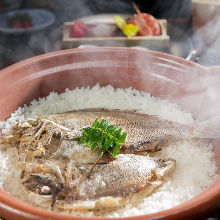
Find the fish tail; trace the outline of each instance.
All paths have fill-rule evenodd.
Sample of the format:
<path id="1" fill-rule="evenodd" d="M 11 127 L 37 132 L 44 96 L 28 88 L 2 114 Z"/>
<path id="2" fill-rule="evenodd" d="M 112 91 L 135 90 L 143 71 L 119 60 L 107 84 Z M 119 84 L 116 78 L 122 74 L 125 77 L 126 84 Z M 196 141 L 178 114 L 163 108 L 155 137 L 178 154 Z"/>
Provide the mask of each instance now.
<path id="1" fill-rule="evenodd" d="M 220 116 L 217 116 L 215 117 L 205 121 L 196 122 L 193 127 L 192 136 L 194 138 L 209 139 L 213 139 L 220 138 Z"/>

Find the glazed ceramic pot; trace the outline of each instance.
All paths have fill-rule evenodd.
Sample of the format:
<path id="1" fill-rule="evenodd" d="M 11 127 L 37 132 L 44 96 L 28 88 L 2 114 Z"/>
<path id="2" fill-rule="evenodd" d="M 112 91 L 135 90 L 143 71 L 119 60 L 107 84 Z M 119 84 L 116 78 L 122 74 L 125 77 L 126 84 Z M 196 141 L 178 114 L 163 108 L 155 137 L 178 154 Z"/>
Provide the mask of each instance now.
<path id="1" fill-rule="evenodd" d="M 167 99 L 180 105 L 184 111 L 190 111 L 196 119 L 207 119 L 218 114 L 220 99 L 220 72 L 219 67 L 206 68 L 192 62 L 166 54 L 140 49 L 118 48 L 97 48 L 73 49 L 50 53 L 26 60 L 13 65 L 5 69 L 0 72 L 0 120 L 4 120 L 21 105 L 29 104 L 31 100 L 46 96 L 52 91 L 60 93 L 64 92 L 66 88 L 73 89 L 77 87 L 93 86 L 98 83 L 102 86 L 111 85 L 116 88 L 125 88 L 132 87 L 141 91 L 150 92 L 152 95 Z M 207 189 L 194 198 L 180 205 L 170 209 L 153 214 L 123 219 L 197 219 L 200 217 L 204 217 L 215 210 L 220 207 L 220 176 Z M 0 216 L 6 219 L 31 219 L 35 220 L 40 219 L 87 219 L 76 217 L 66 216 L 42 210 L 28 205 L 14 198 L 4 191 L 0 189 Z M 217 139 L 215 143 L 216 160 L 217 166 L 220 167 L 220 143 Z"/>

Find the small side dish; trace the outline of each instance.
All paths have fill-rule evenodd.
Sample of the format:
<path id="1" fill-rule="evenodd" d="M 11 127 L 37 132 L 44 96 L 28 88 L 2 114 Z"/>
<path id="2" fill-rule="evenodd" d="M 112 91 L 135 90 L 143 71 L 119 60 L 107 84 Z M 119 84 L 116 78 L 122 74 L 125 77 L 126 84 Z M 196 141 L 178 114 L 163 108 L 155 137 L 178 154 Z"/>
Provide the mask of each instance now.
<path id="1" fill-rule="evenodd" d="M 28 9 L 9 10 L 3 13 L 0 13 L 0 32 L 6 34 L 18 34 L 31 33 L 46 29 L 48 27 L 53 24 L 55 20 L 55 16 L 50 11 L 43 9 L 28 8 Z"/>
<path id="2" fill-rule="evenodd" d="M 118 37 L 125 36 L 123 37 L 131 38 L 137 36 L 160 36 L 161 34 L 161 27 L 159 21 L 150 14 L 142 13 L 133 2 L 133 6 L 137 13 L 125 19 L 119 15 L 115 16 L 114 17 L 115 22 L 111 24 L 97 24 L 99 23 L 88 24 L 79 19 L 76 20 L 72 26 L 70 32 L 70 38 L 97 37 Z M 100 32 L 99 29 L 103 29 Z"/>
<path id="3" fill-rule="evenodd" d="M 170 37 L 167 34 L 167 21 L 164 19 L 155 19 L 152 15 L 145 13 L 140 12 L 140 11 L 134 3 L 133 5 L 137 13 L 133 15 L 123 14 L 99 14 L 91 16 L 81 18 L 71 22 L 65 22 L 63 29 L 63 49 L 77 47 L 83 45 L 110 46 L 118 46 L 135 47 L 137 46 L 160 51 L 168 48 L 169 46 Z"/>
<path id="4" fill-rule="evenodd" d="M 32 18 L 28 13 L 21 13 L 23 14 L 18 13 L 12 16 L 8 16 L 7 18 L 8 26 L 11 28 L 17 29 L 18 28 L 28 28 L 33 27 Z"/>

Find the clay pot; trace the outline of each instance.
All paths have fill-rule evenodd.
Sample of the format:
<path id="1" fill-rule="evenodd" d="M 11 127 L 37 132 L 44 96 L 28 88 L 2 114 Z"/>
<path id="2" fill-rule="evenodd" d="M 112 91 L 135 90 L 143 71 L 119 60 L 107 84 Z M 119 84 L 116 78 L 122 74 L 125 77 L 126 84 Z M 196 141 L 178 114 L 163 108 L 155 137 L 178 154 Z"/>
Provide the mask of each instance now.
<path id="1" fill-rule="evenodd" d="M 102 87 L 110 84 L 117 88 L 123 88 L 132 87 L 142 91 L 149 92 L 154 96 L 158 96 L 177 103 L 186 111 L 192 112 L 193 116 L 198 119 L 207 119 L 217 114 L 219 110 L 220 96 L 215 94 L 220 94 L 220 78 L 217 74 L 220 72 L 219 67 L 206 68 L 192 62 L 166 54 L 139 49 L 119 48 L 100 48 L 72 49 L 47 54 L 31 58 L 13 65 L 5 69 L 0 72 L 0 120 L 4 120 L 21 105 L 29 104 L 31 100 L 46 96 L 52 91 L 60 93 L 64 92 L 66 88 L 73 89 L 77 87 L 88 86 L 93 86 L 99 82 Z M 132 217 L 132 219 L 196 219 L 200 217 L 204 217 L 215 210 L 220 206 L 220 177 L 218 177 L 213 184 L 200 194 L 191 200 L 171 209 L 148 215 Z M 77 217 L 65 216 L 42 210 L 28 205 L 14 198 L 4 191 L 0 189 L 0 216 L 7 219 L 45 219 L 80 219 Z M 216 140 L 215 147 L 217 167 L 220 167 L 220 143 Z"/>

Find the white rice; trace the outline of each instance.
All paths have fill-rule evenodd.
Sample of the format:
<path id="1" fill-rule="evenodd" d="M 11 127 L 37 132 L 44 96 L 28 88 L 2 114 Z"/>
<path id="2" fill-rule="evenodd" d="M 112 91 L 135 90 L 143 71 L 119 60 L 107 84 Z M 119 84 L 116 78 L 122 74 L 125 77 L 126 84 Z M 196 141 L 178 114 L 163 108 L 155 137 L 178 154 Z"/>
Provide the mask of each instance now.
<path id="1" fill-rule="evenodd" d="M 174 207 L 196 196 L 210 185 L 216 177 L 217 168 L 215 164 L 212 144 L 197 142 L 182 142 L 168 147 L 156 154 L 157 157 L 164 158 L 172 158 L 176 160 L 176 167 L 175 171 L 164 179 L 164 183 L 153 194 L 134 204 L 127 205 L 119 209 L 109 212 L 101 210 L 98 212 L 89 211 L 83 212 L 62 212 L 60 213 L 76 216 L 95 217 L 93 216 L 108 217 L 120 217 L 133 216 L 157 212 Z M 59 95 L 56 93 L 52 93 L 48 96 L 37 101 L 33 101 L 30 106 L 25 106 L 16 110 L 6 122 L 0 122 L 0 128 L 4 133 L 13 125 L 19 122 L 35 116 L 39 116 L 69 111 L 75 109 L 93 108 L 102 107 L 112 109 L 139 109 L 139 112 L 160 116 L 162 118 L 184 124 L 192 124 L 193 120 L 191 114 L 183 112 L 177 104 L 172 104 L 167 100 L 163 100 L 153 97 L 147 93 L 140 92 L 131 88 L 125 89 L 115 89 L 111 86 L 103 87 L 97 85 L 92 88 L 79 88 L 72 91 L 67 89 L 65 93 Z M 27 194 L 22 185 L 18 184 L 20 171 L 17 165 L 17 156 L 16 149 L 11 148 L 6 150 L 2 147 L 2 151 L 0 147 L 0 186 L 14 196 L 28 203 Z M 50 206 L 44 209 L 50 210 Z"/>

